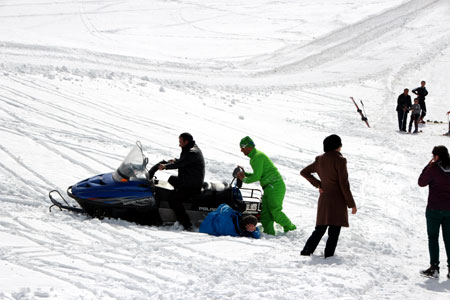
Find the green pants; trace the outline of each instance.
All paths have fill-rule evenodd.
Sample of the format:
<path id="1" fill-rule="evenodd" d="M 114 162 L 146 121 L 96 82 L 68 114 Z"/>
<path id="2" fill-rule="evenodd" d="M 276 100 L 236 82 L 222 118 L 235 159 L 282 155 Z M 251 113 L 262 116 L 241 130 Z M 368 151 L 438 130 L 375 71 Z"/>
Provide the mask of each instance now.
<path id="1" fill-rule="evenodd" d="M 430 265 L 439 265 L 439 235 L 440 227 L 442 226 L 443 237 L 446 251 L 447 255 L 447 264 L 450 269 L 450 210 L 427 210 L 426 213 L 427 228 L 428 238 L 428 242 L 430 258 Z"/>
<path id="2" fill-rule="evenodd" d="M 289 218 L 282 212 L 282 207 L 285 193 L 286 189 L 284 182 L 281 180 L 274 183 L 268 185 L 264 187 L 264 193 L 262 198 L 262 202 L 261 223 L 263 227 L 265 233 L 275 235 L 274 222 L 275 222 L 283 226 L 284 230 L 287 231 L 295 229 L 295 225 L 293 225 Z"/>

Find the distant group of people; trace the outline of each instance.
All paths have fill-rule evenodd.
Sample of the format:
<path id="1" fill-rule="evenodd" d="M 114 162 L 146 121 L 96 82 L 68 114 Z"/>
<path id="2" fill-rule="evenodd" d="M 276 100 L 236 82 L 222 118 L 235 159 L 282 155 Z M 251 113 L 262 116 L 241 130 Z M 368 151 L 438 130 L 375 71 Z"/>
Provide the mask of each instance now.
<path id="1" fill-rule="evenodd" d="M 409 94 L 409 89 L 405 88 L 403 93 L 398 96 L 397 103 L 396 111 L 397 111 L 399 131 L 406 132 L 407 117 L 409 112 L 411 112 L 410 122 L 408 128 L 408 133 L 411 133 L 413 123 L 415 127 L 414 133 L 418 133 L 419 123 L 425 123 L 424 118 L 426 116 L 427 108 L 426 110 L 425 97 L 429 94 L 425 86 L 426 82 L 421 80 L 421 86 L 414 89 L 411 91 L 417 96 L 414 100 L 414 104 L 412 104 L 411 97 Z"/>

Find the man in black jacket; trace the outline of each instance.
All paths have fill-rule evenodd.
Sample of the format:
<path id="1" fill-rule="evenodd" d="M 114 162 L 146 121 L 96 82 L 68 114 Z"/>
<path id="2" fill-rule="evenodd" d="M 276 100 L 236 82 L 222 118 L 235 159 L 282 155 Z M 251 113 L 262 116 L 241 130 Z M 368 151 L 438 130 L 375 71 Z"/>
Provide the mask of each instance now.
<path id="1" fill-rule="evenodd" d="M 419 122 L 421 123 L 425 123 L 426 122 L 422 119 L 425 117 L 426 113 L 426 109 L 425 98 L 428 94 L 428 92 L 426 88 L 425 87 L 426 83 L 425 81 L 421 81 L 421 86 L 411 91 L 416 95 L 417 95 L 419 99 L 419 103 L 421 107 L 422 112 L 421 115 Z"/>
<path id="2" fill-rule="evenodd" d="M 174 193 L 169 201 L 170 206 L 174 211 L 178 221 L 182 224 L 185 229 L 190 229 L 192 225 L 183 205 L 184 202 L 194 195 L 200 193 L 203 184 L 205 173 L 205 162 L 201 151 L 193 139 L 192 135 L 188 133 L 182 133 L 179 137 L 179 145 L 182 149 L 179 159 L 171 160 L 166 164 L 159 164 L 159 170 L 163 170 L 178 169 L 178 176 L 170 176 L 168 181 L 175 189 Z"/>
<path id="3" fill-rule="evenodd" d="M 403 93 L 398 96 L 396 111 L 397 111 L 398 117 L 399 130 L 402 131 L 406 132 L 406 128 L 407 118 L 408 113 L 412 104 L 411 101 L 411 97 L 409 94 L 409 89 L 405 88 Z"/>

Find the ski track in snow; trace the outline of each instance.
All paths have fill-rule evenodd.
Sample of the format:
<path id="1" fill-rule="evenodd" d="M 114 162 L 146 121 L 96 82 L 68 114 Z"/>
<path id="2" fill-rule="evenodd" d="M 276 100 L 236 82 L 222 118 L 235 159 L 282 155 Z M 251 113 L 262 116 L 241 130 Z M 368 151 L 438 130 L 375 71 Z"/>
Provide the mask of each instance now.
<path id="1" fill-rule="evenodd" d="M 321 17 L 313 13 L 335 9 L 331 3 L 313 4 L 301 1 L 279 1 L 275 3 L 259 0 L 254 3 L 185 1 L 150 1 L 156 6 L 143 2 L 91 0 L 85 1 L 37 2 L 34 13 L 26 9 L 30 3 L 0 3 L 0 23 L 19 28 L 18 22 L 33 34 L 42 34 L 42 40 L 20 38 L 0 29 L 0 138 L 0 295 L 0 299 L 244 299 L 251 297 L 267 299 L 448 299 L 450 280 L 428 280 L 418 276 L 418 271 L 427 265 L 428 257 L 424 213 L 427 191 L 417 187 L 417 178 L 436 144 L 448 144 L 448 138 L 438 136 L 448 125 L 426 125 L 421 135 L 404 135 L 396 132 L 395 100 L 405 86 L 415 85 L 425 76 L 430 86 L 429 101 L 445 106 L 450 85 L 432 86 L 441 74 L 433 68 L 449 66 L 450 35 L 444 30 L 450 20 L 450 4 L 445 0 L 363 1 L 376 7 L 375 12 L 351 11 L 364 5 L 342 1 L 343 11 L 353 21 L 343 24 L 337 15 L 335 20 L 323 20 L 322 35 L 311 38 L 306 26 Z M 297 226 L 297 231 L 272 237 L 264 235 L 260 240 L 209 236 L 193 232 L 184 232 L 175 226 L 161 228 L 140 226 L 119 220 L 99 220 L 54 209 L 49 213 L 48 191 L 55 188 L 64 191 L 68 186 L 93 175 L 114 170 L 137 139 L 141 141 L 151 163 L 180 155 L 176 136 L 183 131 L 191 131 L 205 155 L 208 181 L 230 181 L 230 171 L 238 164 L 250 169 L 248 161 L 239 151 L 238 140 L 249 134 L 260 149 L 271 157 L 284 177 L 287 187 L 284 210 Z M 350 228 L 342 230 L 336 257 L 326 260 L 322 259 L 323 241 L 312 258 L 299 257 L 299 253 L 314 227 L 318 193 L 298 172 L 322 152 L 322 139 L 332 133 L 338 133 L 343 139 L 343 154 L 347 158 L 351 187 L 359 210 L 357 215 L 350 217 Z M 210 41 L 210 57 L 203 59 L 178 52 L 165 44 L 157 51 L 150 47 L 148 56 L 139 51 L 142 43 L 118 47 L 122 39 L 129 41 L 127 34 L 151 38 L 163 36 L 175 43 L 176 37 Z M 224 39 L 230 43 L 248 41 L 262 45 L 258 50 L 212 55 L 220 48 L 213 43 Z M 148 34 L 130 20 L 156 11 L 167 17 L 167 21 L 147 24 Z M 73 29 L 74 40 L 45 32 L 53 17 L 58 18 L 67 29 Z M 349 98 L 363 99 L 372 129 L 365 128 Z M 246 18 L 260 31 L 249 32 L 248 24 L 238 31 L 225 20 Z M 304 6 L 311 14 L 300 20 L 290 12 Z M 105 25 L 104 15 L 124 14 L 114 24 Z M 430 110 L 429 118 L 440 119 L 444 113 Z M 285 33 L 299 25 L 302 30 L 293 35 Z M 163 179 L 174 173 L 157 173 Z M 444 253 L 442 244 L 441 260 L 444 267 Z M 427 39 L 413 43 L 414 37 Z"/>

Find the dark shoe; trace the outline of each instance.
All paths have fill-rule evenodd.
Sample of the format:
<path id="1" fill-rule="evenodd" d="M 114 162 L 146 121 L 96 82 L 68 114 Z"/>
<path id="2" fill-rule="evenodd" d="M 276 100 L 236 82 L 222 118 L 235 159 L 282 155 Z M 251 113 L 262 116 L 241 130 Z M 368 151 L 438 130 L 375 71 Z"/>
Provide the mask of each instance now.
<path id="1" fill-rule="evenodd" d="M 197 232 L 196 228 L 192 226 L 188 228 L 183 229 L 185 230 L 183 231 L 192 232 Z"/>
<path id="2" fill-rule="evenodd" d="M 434 265 L 431 265 L 429 268 L 420 272 L 421 275 L 430 278 L 438 278 L 439 276 L 439 267 Z"/>
<path id="3" fill-rule="evenodd" d="M 416 130 L 412 133 L 417 134 L 419 132 Z"/>
<path id="4" fill-rule="evenodd" d="M 307 250 L 302 250 L 300 253 L 301 256 L 310 256 L 313 254 L 311 253 Z"/>

